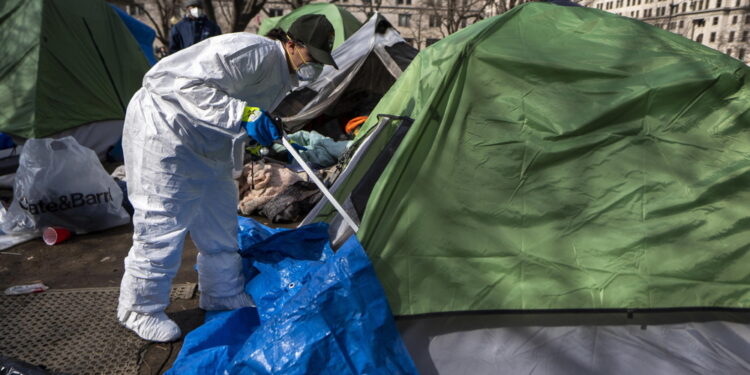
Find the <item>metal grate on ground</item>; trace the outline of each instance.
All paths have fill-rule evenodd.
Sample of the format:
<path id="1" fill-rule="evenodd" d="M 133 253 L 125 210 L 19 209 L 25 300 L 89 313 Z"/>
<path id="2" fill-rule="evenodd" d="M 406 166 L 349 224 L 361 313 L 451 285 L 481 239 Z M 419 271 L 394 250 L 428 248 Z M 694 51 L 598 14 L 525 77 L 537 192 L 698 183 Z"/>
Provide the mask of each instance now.
<path id="1" fill-rule="evenodd" d="M 49 290 L 43 293 L 15 296 L 0 295 L 0 354 L 46 368 L 56 372 L 80 375 L 97 374 L 130 375 L 138 372 L 141 350 L 147 343 L 119 324 L 115 315 L 119 292 L 119 287 L 57 290 Z M 174 286 L 170 295 L 171 299 L 191 299 L 197 285 L 189 283 Z"/>

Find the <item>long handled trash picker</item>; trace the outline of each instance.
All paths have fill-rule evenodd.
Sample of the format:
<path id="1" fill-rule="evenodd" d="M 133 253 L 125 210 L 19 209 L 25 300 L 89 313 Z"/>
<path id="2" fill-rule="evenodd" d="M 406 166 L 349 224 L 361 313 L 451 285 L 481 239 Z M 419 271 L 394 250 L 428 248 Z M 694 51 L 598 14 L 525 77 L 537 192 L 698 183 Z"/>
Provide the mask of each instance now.
<path id="1" fill-rule="evenodd" d="M 296 150 L 287 139 L 286 136 L 281 136 L 281 142 L 286 149 L 300 165 L 329 201 L 342 216 L 345 222 L 351 227 L 355 234 L 358 232 L 358 226 L 338 202 L 325 186 L 318 178 L 309 166 L 305 162 Z"/>

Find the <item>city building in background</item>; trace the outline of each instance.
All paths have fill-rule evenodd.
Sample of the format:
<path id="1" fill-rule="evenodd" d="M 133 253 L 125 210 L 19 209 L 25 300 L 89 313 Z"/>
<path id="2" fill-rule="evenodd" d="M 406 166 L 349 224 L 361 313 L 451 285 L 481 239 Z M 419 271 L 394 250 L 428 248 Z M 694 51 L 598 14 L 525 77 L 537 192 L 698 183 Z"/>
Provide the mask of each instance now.
<path id="1" fill-rule="evenodd" d="M 750 62 L 750 0 L 583 0 L 580 4 L 585 6 L 599 9 L 620 15 L 641 20 L 660 28 L 673 32 L 717 50 L 746 63 Z"/>
<path id="2" fill-rule="evenodd" d="M 579 4 L 639 20 L 678 34 L 748 63 L 750 59 L 750 0 L 579 0 Z M 421 49 L 466 26 L 483 19 L 495 16 L 523 3 L 535 0 L 335 0 L 335 4 L 344 8 L 363 22 L 376 11 L 384 15 L 411 45 Z M 224 32 L 241 31 L 256 32 L 263 19 L 285 15 L 297 8 L 321 0 L 243 0 L 239 1 L 221 0 L 206 1 L 212 6 L 208 11 L 209 17 L 214 18 Z M 111 0 L 110 2 L 157 30 L 157 40 L 165 44 L 172 24 L 182 18 L 181 0 Z"/>
<path id="3" fill-rule="evenodd" d="M 335 4 L 347 10 L 363 23 L 375 12 L 381 12 L 411 45 L 420 49 L 430 45 L 460 29 L 483 19 L 494 16 L 523 3 L 529 0 L 336 0 Z M 317 0 L 250 0 L 240 1 L 240 8 L 235 8 L 237 1 L 221 0 L 212 0 L 206 10 L 210 18 L 214 18 L 224 32 L 241 31 L 256 32 L 264 18 L 283 16 L 295 9 L 310 3 L 325 2 Z M 112 0 L 110 2 L 157 30 L 157 39 L 163 44 L 167 39 L 170 26 L 183 17 L 182 0 Z"/>
<path id="4" fill-rule="evenodd" d="M 413 47 L 421 49 L 466 26 L 497 13 L 496 10 L 498 1 L 488 0 L 339 0 L 335 4 L 347 10 L 364 23 L 375 11 L 382 14 L 401 34 Z M 268 0 L 266 7 L 273 16 L 285 15 L 293 10 L 288 0 Z M 257 21 L 262 21 L 262 14 Z"/>

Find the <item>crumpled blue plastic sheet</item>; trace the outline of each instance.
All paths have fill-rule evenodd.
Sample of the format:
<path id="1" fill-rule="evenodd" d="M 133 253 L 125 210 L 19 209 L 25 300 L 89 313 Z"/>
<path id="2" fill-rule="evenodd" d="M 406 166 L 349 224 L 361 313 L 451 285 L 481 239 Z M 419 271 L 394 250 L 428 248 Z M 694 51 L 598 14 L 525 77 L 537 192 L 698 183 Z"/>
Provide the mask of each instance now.
<path id="1" fill-rule="evenodd" d="M 250 218 L 238 216 L 238 240 L 240 252 L 248 253 L 251 247 L 259 243 L 268 238 L 272 235 L 281 232 L 290 230 L 285 228 L 270 228 Z"/>
<path id="2" fill-rule="evenodd" d="M 328 225 L 324 223 L 314 223 L 292 231 L 280 231 L 249 247 L 240 249 L 240 253 L 243 257 L 253 260 L 253 265 L 259 274 L 252 278 L 246 285 L 245 291 L 253 296 L 262 322 L 264 322 L 283 307 L 286 302 L 299 291 L 301 286 L 309 281 L 310 275 L 334 254 L 328 243 Z"/>
<path id="3" fill-rule="evenodd" d="M 246 308 L 211 315 L 210 320 L 186 336 L 182 349 L 168 374 L 417 374 L 416 369 L 400 337 L 382 287 L 364 250 L 353 235 L 335 254 L 327 241 L 327 224 L 314 224 L 294 230 L 276 230 L 254 223 L 241 223 L 240 238 L 254 238 L 256 242 L 247 241 L 241 245 L 241 254 L 251 260 L 258 275 L 247 283 L 246 290 L 254 296 L 258 309 Z"/>

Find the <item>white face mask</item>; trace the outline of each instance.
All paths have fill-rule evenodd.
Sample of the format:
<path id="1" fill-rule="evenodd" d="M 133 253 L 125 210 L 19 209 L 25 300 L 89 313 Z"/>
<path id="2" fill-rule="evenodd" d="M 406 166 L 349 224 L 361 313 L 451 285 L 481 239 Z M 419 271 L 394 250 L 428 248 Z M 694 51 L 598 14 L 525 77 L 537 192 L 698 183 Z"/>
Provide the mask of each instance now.
<path id="1" fill-rule="evenodd" d="M 201 9 L 196 7 L 193 7 L 189 9 L 189 11 L 190 15 L 195 18 L 199 18 L 202 14 L 202 10 Z"/>
<path id="2" fill-rule="evenodd" d="M 299 52 L 297 49 L 297 55 L 302 59 L 303 63 L 296 67 L 296 71 L 297 77 L 300 82 L 309 82 L 315 80 L 321 73 L 323 68 L 322 64 L 315 62 L 310 61 L 306 61 Z"/>
<path id="3" fill-rule="evenodd" d="M 308 82 L 313 81 L 319 77 L 323 69 L 323 65 L 319 63 L 310 62 L 306 62 L 299 66 L 296 72 L 299 81 Z"/>

